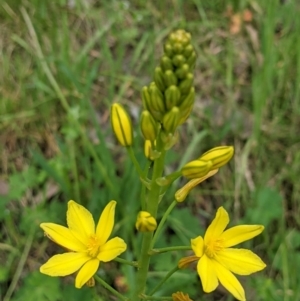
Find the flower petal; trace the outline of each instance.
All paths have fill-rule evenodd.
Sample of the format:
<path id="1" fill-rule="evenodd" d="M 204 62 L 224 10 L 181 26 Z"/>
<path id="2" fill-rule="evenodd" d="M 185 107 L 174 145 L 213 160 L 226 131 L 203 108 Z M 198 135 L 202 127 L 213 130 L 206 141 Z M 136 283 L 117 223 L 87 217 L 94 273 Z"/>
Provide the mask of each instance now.
<path id="1" fill-rule="evenodd" d="M 204 239 L 205 243 L 209 242 L 212 238 L 214 240 L 217 239 L 221 235 L 228 224 L 229 222 L 229 217 L 227 211 L 222 207 L 221 206 L 218 210 L 214 219 L 208 228 L 205 234 Z"/>
<path id="2" fill-rule="evenodd" d="M 79 253 L 69 252 L 70 253 L 59 254 L 52 257 L 43 265 L 40 268 L 40 272 L 47 275 L 52 276 L 64 276 L 69 275 L 80 269 L 81 266 L 89 260 L 90 260 L 90 257 L 83 253 Z"/>
<path id="3" fill-rule="evenodd" d="M 116 201 L 110 201 L 106 206 L 103 211 L 99 219 L 96 230 L 96 234 L 99 240 L 99 244 L 101 245 L 105 244 L 111 233 L 114 225 L 114 219 L 115 211 Z"/>
<path id="4" fill-rule="evenodd" d="M 194 252 L 197 257 L 202 257 L 202 256 L 204 252 L 204 242 L 202 237 L 200 236 L 196 237 L 195 239 L 191 239 L 191 246 Z"/>
<path id="5" fill-rule="evenodd" d="M 202 282 L 203 291 L 207 293 L 211 292 L 217 288 L 218 284 L 218 280 L 217 275 L 214 269 L 214 266 L 211 264 L 212 260 L 210 259 L 204 254 L 199 261 L 197 265 L 197 270 Z"/>
<path id="6" fill-rule="evenodd" d="M 87 209 L 72 200 L 68 202 L 67 221 L 68 226 L 74 236 L 84 244 L 86 245 L 87 244 L 90 237 L 95 234 L 95 226 L 93 218 L 91 214 Z"/>
<path id="7" fill-rule="evenodd" d="M 246 301 L 244 289 L 236 277 L 227 269 L 215 260 L 212 260 L 212 265 L 219 280 L 222 285 L 237 299 L 241 301 Z"/>
<path id="8" fill-rule="evenodd" d="M 92 259 L 85 263 L 85 265 L 81 268 L 76 277 L 75 282 L 75 286 L 76 288 L 80 288 L 85 284 L 94 276 L 98 269 L 100 264 L 99 260 L 95 258 L 96 259 Z"/>
<path id="9" fill-rule="evenodd" d="M 248 275 L 261 270 L 265 268 L 266 264 L 260 259 L 260 257 L 255 254 L 251 251 L 246 249 L 240 249 L 228 248 L 218 252 L 216 256 L 216 260 L 232 272 L 239 275 Z"/>
<path id="10" fill-rule="evenodd" d="M 223 241 L 223 246 L 226 248 L 236 245 L 240 243 L 248 240 L 258 235 L 264 230 L 264 226 L 260 225 L 239 225 L 241 226 L 236 226 L 229 229 L 223 232 L 220 238 L 222 238 L 224 242 Z"/>
<path id="11" fill-rule="evenodd" d="M 120 237 L 116 237 L 112 239 L 111 239 L 102 246 L 101 247 L 99 253 L 97 257 L 100 261 L 107 262 L 112 260 L 122 253 L 126 250 L 127 246 L 123 239 L 119 238 Z"/>
<path id="12" fill-rule="evenodd" d="M 52 240 L 59 245 L 71 251 L 82 251 L 86 248 L 85 247 L 72 233 L 69 229 L 63 226 L 57 224 L 51 223 L 43 223 L 39 226 L 45 231 L 45 234 Z"/>

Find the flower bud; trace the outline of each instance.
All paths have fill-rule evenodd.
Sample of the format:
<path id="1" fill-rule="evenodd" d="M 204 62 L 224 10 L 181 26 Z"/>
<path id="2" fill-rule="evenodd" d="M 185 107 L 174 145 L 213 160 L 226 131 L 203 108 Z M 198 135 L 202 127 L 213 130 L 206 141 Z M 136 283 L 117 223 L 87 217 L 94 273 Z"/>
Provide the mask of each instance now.
<path id="1" fill-rule="evenodd" d="M 184 294 L 183 292 L 178 292 L 180 291 L 177 292 L 172 294 L 172 300 L 175 301 L 192 301 L 194 300 L 190 299 L 188 294 Z M 199 261 L 199 258 L 198 259 Z"/>
<path id="2" fill-rule="evenodd" d="M 117 139 L 122 146 L 131 146 L 133 141 L 133 132 L 131 120 L 128 114 L 121 104 L 115 103 L 111 106 L 111 122 L 112 128 Z"/>
<path id="3" fill-rule="evenodd" d="M 208 173 L 212 166 L 212 162 L 210 161 L 198 160 L 194 160 L 184 165 L 181 170 L 182 171 L 182 175 L 189 179 L 191 179 L 200 178 L 204 176 Z"/>
<path id="4" fill-rule="evenodd" d="M 165 94 L 166 105 L 168 110 L 172 109 L 172 107 L 177 106 L 177 105 L 179 102 L 181 94 L 180 91 L 177 86 L 173 85 L 166 89 Z"/>
<path id="5" fill-rule="evenodd" d="M 159 89 L 159 90 L 163 91 L 165 90 L 165 86 L 163 76 L 163 72 L 161 68 L 160 67 L 156 67 L 155 69 L 154 76 L 154 81 L 156 85 Z"/>
<path id="6" fill-rule="evenodd" d="M 210 169 L 215 169 L 220 167 L 224 165 L 229 162 L 229 161 L 232 157 L 234 153 L 234 148 L 231 146 L 220 146 L 212 149 L 203 154 L 199 159 L 200 160 L 207 161 L 211 161 L 212 163 L 212 168 Z"/>
<path id="7" fill-rule="evenodd" d="M 141 120 L 140 124 L 141 130 L 145 139 L 147 140 L 154 141 L 156 138 L 158 131 L 158 124 L 152 116 L 149 111 L 146 110 L 142 112 L 141 116 Z"/>
<path id="8" fill-rule="evenodd" d="M 165 82 L 167 87 L 171 86 L 172 85 L 177 85 L 178 80 L 176 76 L 173 71 L 169 70 L 167 70 L 166 72 L 165 70 L 164 77 L 164 82 Z"/>
<path id="9" fill-rule="evenodd" d="M 189 93 L 190 90 L 193 84 L 194 77 L 192 73 L 188 73 L 186 77 L 183 81 L 180 82 L 179 87 L 180 90 L 182 94 L 186 94 Z"/>
<path id="10" fill-rule="evenodd" d="M 216 169 L 209 171 L 205 176 L 198 178 L 196 178 L 191 180 L 181 188 L 175 192 L 175 200 L 178 202 L 183 202 L 186 198 L 187 196 L 193 188 L 205 180 L 214 175 L 218 172 L 218 169 Z"/>
<path id="11" fill-rule="evenodd" d="M 160 63 L 161 68 L 165 71 L 170 70 L 172 71 L 173 70 L 173 66 L 172 61 L 168 56 L 164 55 L 165 56 L 162 56 Z"/>
<path id="12" fill-rule="evenodd" d="M 194 255 L 191 256 L 185 257 L 184 257 L 180 259 L 178 263 L 178 267 L 179 269 L 183 269 L 187 267 L 192 263 L 199 260 L 199 257 L 198 257 Z"/>
<path id="13" fill-rule="evenodd" d="M 149 109 L 151 110 L 152 109 L 161 113 L 164 113 L 165 111 L 164 99 L 162 94 L 154 82 L 153 81 L 150 85 L 148 90 L 150 95 L 151 101 L 149 105 Z"/>
<path id="14" fill-rule="evenodd" d="M 152 232 L 156 229 L 157 225 L 157 223 L 155 219 L 149 212 L 145 211 L 140 211 L 137 217 L 136 223 L 135 225 L 137 230 L 141 232 Z"/>
<path id="15" fill-rule="evenodd" d="M 173 107 L 170 111 L 165 114 L 163 118 L 163 128 L 166 132 L 167 133 L 174 133 L 179 124 L 180 114 L 178 107 Z"/>

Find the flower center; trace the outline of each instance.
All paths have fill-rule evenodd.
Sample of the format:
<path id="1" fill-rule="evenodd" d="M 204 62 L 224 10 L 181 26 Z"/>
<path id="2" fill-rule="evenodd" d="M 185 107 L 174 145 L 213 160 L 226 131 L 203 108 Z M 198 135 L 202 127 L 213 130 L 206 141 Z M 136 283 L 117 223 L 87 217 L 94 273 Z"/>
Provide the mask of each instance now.
<path id="1" fill-rule="evenodd" d="M 208 242 L 205 246 L 204 251 L 206 255 L 210 258 L 214 258 L 214 257 L 216 254 L 217 253 L 223 249 L 223 240 L 219 239 L 215 240 L 212 240 Z"/>
<path id="2" fill-rule="evenodd" d="M 99 241 L 99 240 L 96 235 L 92 235 L 94 236 L 91 236 L 87 245 L 87 254 L 92 257 L 94 258 L 98 256 L 100 246 Z"/>

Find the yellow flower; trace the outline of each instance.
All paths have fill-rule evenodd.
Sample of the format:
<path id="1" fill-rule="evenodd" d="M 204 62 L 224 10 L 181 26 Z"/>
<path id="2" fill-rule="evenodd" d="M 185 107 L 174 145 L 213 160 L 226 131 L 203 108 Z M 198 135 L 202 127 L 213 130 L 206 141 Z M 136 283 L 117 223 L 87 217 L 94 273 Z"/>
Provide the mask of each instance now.
<path id="1" fill-rule="evenodd" d="M 244 289 L 233 273 L 240 275 L 247 275 L 261 270 L 266 267 L 265 263 L 255 254 L 249 250 L 245 249 L 230 248 L 233 246 L 250 239 L 260 234 L 264 228 L 262 225 L 242 225 L 233 227 L 225 231 L 225 229 L 229 222 L 229 218 L 228 214 L 224 208 L 220 207 L 217 212 L 215 218 L 208 228 L 203 238 L 200 236 L 191 240 L 191 246 L 195 254 L 199 260 L 197 264 L 197 270 L 202 282 L 203 290 L 208 293 L 214 291 L 220 282 L 237 300 L 246 301 Z"/>
<path id="2" fill-rule="evenodd" d="M 116 202 L 111 200 L 103 210 L 96 227 L 92 216 L 90 212 L 82 206 L 71 200 L 68 202 L 67 219 L 68 228 L 54 223 L 43 223 L 40 225 L 50 239 L 70 251 L 63 254 L 55 255 L 48 260 L 45 264 L 40 267 L 40 272 L 50 276 L 64 276 L 69 275 L 79 270 L 75 282 L 76 288 L 80 288 L 91 279 L 98 269 L 101 261 L 106 262 L 111 261 L 126 250 L 126 244 L 120 237 L 115 237 L 109 240 L 108 239 L 111 234 L 114 224 L 114 218 Z"/>

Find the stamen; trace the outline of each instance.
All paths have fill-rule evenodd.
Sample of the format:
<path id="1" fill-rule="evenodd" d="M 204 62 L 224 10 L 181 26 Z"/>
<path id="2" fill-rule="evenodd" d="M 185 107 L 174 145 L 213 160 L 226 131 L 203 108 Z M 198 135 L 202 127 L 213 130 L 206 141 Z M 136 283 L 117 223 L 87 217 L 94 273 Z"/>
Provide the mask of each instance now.
<path id="1" fill-rule="evenodd" d="M 99 241 L 96 235 L 92 236 L 91 236 L 87 245 L 87 251 L 88 255 L 94 258 L 97 257 L 97 256 L 99 252 L 100 244 L 99 246 Z"/>

